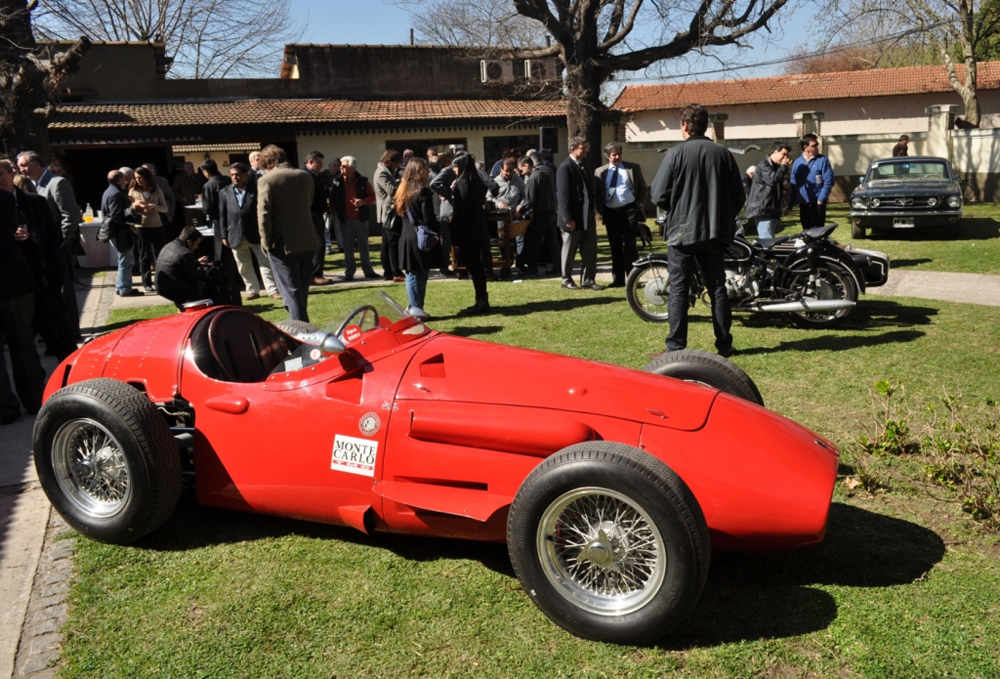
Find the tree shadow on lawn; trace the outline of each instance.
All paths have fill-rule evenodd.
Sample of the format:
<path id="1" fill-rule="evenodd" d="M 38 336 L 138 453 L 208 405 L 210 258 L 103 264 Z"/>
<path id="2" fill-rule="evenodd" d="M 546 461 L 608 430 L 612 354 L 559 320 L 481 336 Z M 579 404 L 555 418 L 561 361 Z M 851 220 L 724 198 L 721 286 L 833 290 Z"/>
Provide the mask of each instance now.
<path id="1" fill-rule="evenodd" d="M 791 637 L 827 628 L 837 616 L 836 600 L 816 586 L 883 588 L 910 584 L 923 578 L 941 559 L 946 551 L 942 539 L 934 532 L 917 524 L 836 502 L 831 507 L 824 543 L 790 552 L 713 554 L 705 588 L 691 615 L 657 645 L 669 650 L 710 647 L 739 641 Z M 365 535 L 353 529 L 198 506 L 191 495 L 185 495 L 175 515 L 159 530 L 135 543 L 135 547 L 159 551 L 185 551 L 218 544 L 248 542 L 296 535 L 319 540 L 334 540 L 389 551 L 405 559 L 420 562 L 454 559 L 476 561 L 492 571 L 514 579 L 506 545 L 443 538 L 437 539 L 380 533 Z"/>

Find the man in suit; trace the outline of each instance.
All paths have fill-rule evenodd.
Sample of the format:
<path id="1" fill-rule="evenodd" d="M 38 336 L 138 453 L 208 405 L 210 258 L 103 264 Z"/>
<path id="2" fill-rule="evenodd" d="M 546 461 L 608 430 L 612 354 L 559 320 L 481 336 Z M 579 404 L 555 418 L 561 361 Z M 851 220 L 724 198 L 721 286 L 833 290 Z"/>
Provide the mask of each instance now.
<path id="1" fill-rule="evenodd" d="M 595 281 L 597 248 L 596 227 L 594 216 L 593 181 L 582 165 L 590 147 L 583 137 L 574 137 L 569 140 L 569 156 L 559 167 L 556 174 L 557 194 L 557 224 L 563 232 L 562 261 L 562 287 L 569 289 L 587 288 L 594 290 L 604 289 Z M 581 282 L 578 286 L 573 280 L 573 264 L 578 248 L 581 255 Z"/>
<path id="2" fill-rule="evenodd" d="M 594 190 L 598 210 L 606 229 L 611 252 L 613 278 L 610 287 L 624 287 L 626 277 L 638 255 L 636 241 L 638 223 L 644 220 L 644 207 L 647 187 L 639 165 L 622 160 L 622 145 L 614 141 L 607 144 L 604 150 L 609 162 L 595 171 L 596 184 Z"/>
<path id="3" fill-rule="evenodd" d="M 259 166 L 267 173 L 258 178 L 258 220 L 262 248 L 267 252 L 276 284 L 292 320 L 308 321 L 307 298 L 312 269 L 312 257 L 319 243 L 312 223 L 310 208 L 313 200 L 315 181 L 309 172 L 291 168 L 283 151 L 275 145 L 269 145 L 261 151 Z"/>
<path id="4" fill-rule="evenodd" d="M 250 167 L 242 162 L 234 162 L 230 167 L 231 184 L 219 192 L 219 222 L 222 246 L 230 249 L 235 257 L 238 270 L 247 291 L 246 300 L 259 299 L 261 286 L 253 265 L 253 257 L 256 256 L 267 294 L 274 298 L 281 298 L 271 274 L 268 260 L 260 244 L 257 209 L 257 187 L 249 183 Z"/>
<path id="5" fill-rule="evenodd" d="M 309 153 L 305 165 L 306 169 L 310 172 L 314 180 L 314 190 L 312 204 L 310 209 L 313 226 L 319 242 L 319 246 L 313 256 L 312 285 L 327 285 L 333 282 L 324 275 L 326 250 L 326 225 L 325 214 L 328 208 L 327 199 L 331 184 L 331 175 L 324 172 L 324 154 L 315 150 Z"/>
<path id="6" fill-rule="evenodd" d="M 68 180 L 53 173 L 45 168 L 39 155 L 33 151 L 25 151 L 18 155 L 17 162 L 21 173 L 26 175 L 34 182 L 39 194 L 46 198 L 53 213 L 59 223 L 63 236 L 60 253 L 63 263 L 63 277 L 61 285 L 61 291 L 64 302 L 66 320 L 74 335 L 72 339 L 78 343 L 81 339 L 79 324 L 79 309 L 74 286 L 74 277 L 76 250 L 79 233 L 80 215 L 73 189 Z"/>
<path id="7" fill-rule="evenodd" d="M 392 232 L 385 228 L 386 219 L 393 209 L 393 199 L 399 183 L 398 172 L 401 156 L 397 150 L 387 149 L 382 155 L 373 176 L 374 186 L 376 197 L 376 215 L 378 221 L 382 226 L 381 259 L 384 279 L 403 281 L 403 272 L 399 265 L 398 246 L 400 234 Z"/>

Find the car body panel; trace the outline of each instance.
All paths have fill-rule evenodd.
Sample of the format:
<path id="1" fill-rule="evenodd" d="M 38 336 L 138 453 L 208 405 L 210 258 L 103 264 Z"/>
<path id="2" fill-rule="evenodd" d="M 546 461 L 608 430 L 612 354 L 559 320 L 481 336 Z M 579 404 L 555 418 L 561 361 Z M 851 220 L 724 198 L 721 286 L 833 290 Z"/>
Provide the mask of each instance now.
<path id="1" fill-rule="evenodd" d="M 362 331 L 342 353 L 291 370 L 285 360 L 260 382 L 229 382 L 209 377 L 199 363 L 198 333 L 218 307 L 141 322 L 91 341 L 66 360 L 51 379 L 45 398 L 65 383 L 107 376 L 139 386 L 160 409 L 184 408 L 192 422 L 195 483 L 199 503 L 374 530 L 504 541 L 508 510 L 525 477 L 552 453 L 586 441 L 613 441 L 639 448 L 663 460 L 688 484 L 701 506 L 712 534 L 713 549 L 770 549 L 809 544 L 822 538 L 837 466 L 836 449 L 812 432 L 770 411 L 699 385 L 617 366 L 436 333 L 409 317 Z M 302 350 L 314 346 L 280 335 Z"/>

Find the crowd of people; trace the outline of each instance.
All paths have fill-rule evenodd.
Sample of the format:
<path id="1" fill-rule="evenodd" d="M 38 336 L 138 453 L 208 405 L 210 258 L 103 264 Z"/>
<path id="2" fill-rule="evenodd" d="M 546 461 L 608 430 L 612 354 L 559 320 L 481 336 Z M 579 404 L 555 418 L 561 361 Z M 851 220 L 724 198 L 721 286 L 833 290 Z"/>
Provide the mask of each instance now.
<path id="1" fill-rule="evenodd" d="M 292 319 L 307 321 L 309 287 L 330 285 L 325 256 L 339 249 L 344 255 L 343 281 L 352 281 L 360 270 L 364 278 L 405 283 L 409 314 L 426 320 L 426 284 L 431 272 L 471 278 L 475 300 L 460 315 L 482 314 L 490 310 L 487 282 L 492 276 L 499 226 L 508 221 L 528 223 L 516 244 L 517 276 L 559 275 L 563 288 L 596 290 L 597 214 L 603 221 L 611 255 L 611 287 L 623 287 L 637 253 L 638 230 L 644 227 L 646 198 L 667 213 L 665 229 L 671 278 L 668 351 L 686 347 L 687 285 L 695 264 L 703 270 L 711 293 L 717 350 L 725 356 L 732 352 L 731 322 L 721 257 L 741 207 L 761 238 L 771 238 L 779 221 L 797 204 L 803 228 L 822 225 L 835 176 L 814 134 L 801 138 L 801 155 L 792 162 L 790 145 L 777 141 L 768 156 L 741 175 L 731 153 L 705 136 L 708 118 L 704 107 L 692 104 L 681 111 L 680 124 L 684 141 L 666 153 L 650 191 L 638 165 L 622 159 L 622 144 L 613 141 L 603 148 L 606 162 L 591 173 L 585 168 L 590 145 L 581 137 L 569 138 L 567 158 L 556 168 L 548 150 L 506 149 L 490 171 L 470 153 L 429 147 L 425 158 L 391 149 L 383 153 L 369 179 L 350 155 L 326 161 L 321 151 L 309 152 L 302 169 L 293 168 L 281 147 L 271 145 L 250 154 L 248 163 L 232 162 L 226 178 L 214 160 L 184 164 L 169 182 L 152 163 L 109 170 L 101 207 L 101 238 L 113 241 L 118 258 L 115 294 L 130 297 L 155 292 L 179 305 L 205 298 L 236 304 L 266 295 L 282 302 Z M 73 274 L 82 217 L 72 187 L 55 163 L 46 168 L 37 152 L 25 151 L 14 160 L 0 160 L 0 329 L 13 357 L 15 396 L 5 369 L 0 372 L 0 424 L 17 418 L 22 404 L 29 413 L 39 409 L 44 374 L 34 347 L 35 334 L 42 336 L 48 353 L 62 360 L 81 340 Z M 212 235 L 213 248 L 208 249 L 188 210 L 199 205 Z M 376 271 L 369 253 L 369 234 L 380 234 L 381 273 Z M 893 154 L 906 154 L 905 134 Z M 511 220 L 498 221 L 498 211 L 509 211 Z M 132 286 L 136 274 L 143 289 Z"/>

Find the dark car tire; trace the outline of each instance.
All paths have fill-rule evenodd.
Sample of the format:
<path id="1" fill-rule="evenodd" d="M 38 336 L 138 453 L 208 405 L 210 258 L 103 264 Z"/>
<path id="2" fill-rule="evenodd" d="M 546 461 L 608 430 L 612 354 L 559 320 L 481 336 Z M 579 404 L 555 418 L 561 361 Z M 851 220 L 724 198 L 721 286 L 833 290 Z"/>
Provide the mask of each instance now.
<path id="1" fill-rule="evenodd" d="M 533 601 L 551 620 L 578 636 L 619 644 L 644 644 L 663 637 L 681 622 L 699 600 L 708 572 L 710 556 L 709 532 L 701 507 L 685 483 L 661 460 L 629 446 L 608 442 L 588 442 L 571 446 L 546 459 L 523 482 L 511 506 L 507 531 L 509 552 L 516 575 Z M 606 559 L 627 569 L 623 571 L 601 568 Z M 595 588 L 589 578 L 599 576 L 603 584 Z M 625 593 L 606 591 L 615 585 L 626 589 Z"/>
<path id="2" fill-rule="evenodd" d="M 853 239 L 864 239 L 866 235 L 865 227 L 862 224 L 852 223 L 851 231 Z"/>
<path id="3" fill-rule="evenodd" d="M 645 262 L 635 267 L 629 272 L 626 282 L 626 297 L 631 308 L 639 317 L 647 321 L 661 323 L 669 321 L 668 310 L 669 280 L 669 273 L 666 262 L 656 260 Z"/>
<path id="4" fill-rule="evenodd" d="M 274 323 L 275 327 L 292 336 L 314 333 L 319 331 L 318 327 L 308 322 L 295 319 L 290 319 Z"/>
<path id="5" fill-rule="evenodd" d="M 717 354 L 701 350 L 685 349 L 685 350 L 666 352 L 658 356 L 645 365 L 641 370 L 686 381 L 702 384 L 764 407 L 764 401 L 758 388 L 749 375 L 733 362 Z"/>
<path id="6" fill-rule="evenodd" d="M 167 424 L 153 403 L 138 389 L 116 380 L 100 378 L 85 381 L 60 389 L 47 400 L 39 412 L 33 429 L 33 448 L 35 467 L 42 487 L 54 507 L 72 527 L 82 534 L 99 541 L 118 544 L 131 543 L 161 526 L 173 513 L 180 497 L 182 481 L 180 456 Z"/>

